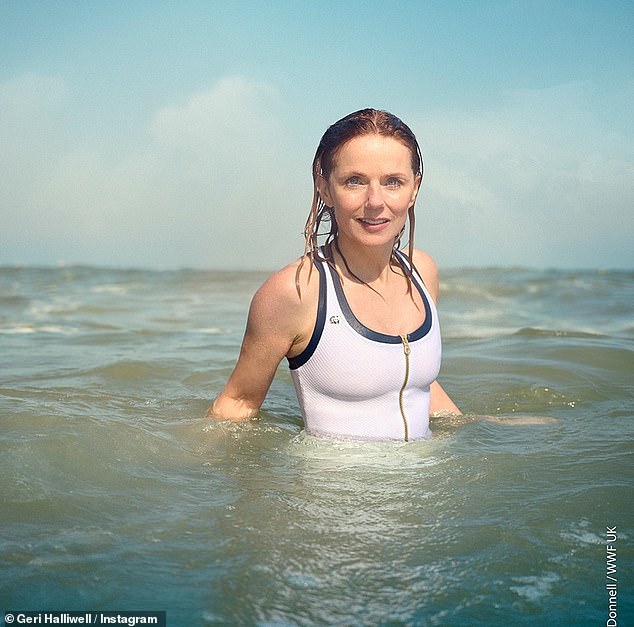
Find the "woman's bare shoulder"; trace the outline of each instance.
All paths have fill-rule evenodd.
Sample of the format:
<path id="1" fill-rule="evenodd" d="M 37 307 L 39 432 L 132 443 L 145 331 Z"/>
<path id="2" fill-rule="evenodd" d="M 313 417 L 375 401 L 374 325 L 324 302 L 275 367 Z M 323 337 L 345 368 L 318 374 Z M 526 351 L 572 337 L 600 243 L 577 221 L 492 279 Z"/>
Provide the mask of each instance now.
<path id="1" fill-rule="evenodd" d="M 263 299 L 281 299 L 284 305 L 300 305 L 305 298 L 318 289 L 317 273 L 307 257 L 304 261 L 300 258 L 270 275 L 258 290 L 255 295 Z"/>
<path id="2" fill-rule="evenodd" d="M 270 275 L 257 291 L 252 299 L 251 310 L 252 314 L 261 315 L 278 322 L 285 320 L 293 324 L 293 319 L 304 317 L 318 297 L 318 275 L 308 258 L 302 265 L 300 258 Z"/>
<path id="3" fill-rule="evenodd" d="M 274 273 L 263 283 L 252 299 L 247 327 L 249 332 L 259 337 L 265 338 L 278 337 L 286 355 L 291 356 L 300 353 L 312 333 L 317 307 L 319 288 L 318 272 L 314 269 L 310 270 L 310 260 L 307 259 L 303 265 L 299 259 Z"/>
<path id="4" fill-rule="evenodd" d="M 421 276 L 434 301 L 436 301 L 438 296 L 439 275 L 437 266 L 432 256 L 425 252 L 417 249 L 415 249 L 413 253 L 413 263 Z"/>

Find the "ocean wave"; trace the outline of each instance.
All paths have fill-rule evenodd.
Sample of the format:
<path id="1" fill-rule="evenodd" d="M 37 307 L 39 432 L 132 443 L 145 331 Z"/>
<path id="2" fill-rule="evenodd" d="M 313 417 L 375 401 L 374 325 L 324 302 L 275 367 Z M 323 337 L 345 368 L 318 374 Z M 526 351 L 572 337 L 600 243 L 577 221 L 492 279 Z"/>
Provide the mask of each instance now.
<path id="1" fill-rule="evenodd" d="M 528 338 L 535 337 L 546 337 L 580 339 L 591 339 L 608 337 L 606 335 L 592 332 L 557 330 L 528 327 L 526 327 L 516 330 L 515 335 Z"/>
<path id="2" fill-rule="evenodd" d="M 156 382 L 157 379 L 172 379 L 174 376 L 174 365 L 171 363 L 162 363 L 154 361 L 147 361 L 127 359 L 123 359 L 112 363 L 87 370 L 83 375 L 95 376 L 114 381 L 123 381 L 129 384 L 135 383 L 141 381 L 151 381 Z"/>
<path id="3" fill-rule="evenodd" d="M 75 327 L 54 325 L 50 324 L 43 324 L 39 325 L 27 323 L 19 324 L 20 323 L 10 326 L 0 327 L 0 334 L 11 335 L 49 334 L 53 335 L 57 334 L 68 335 L 79 333 L 79 329 Z"/>
<path id="4" fill-rule="evenodd" d="M 549 571 L 539 575 L 533 575 L 513 578 L 517 585 L 510 586 L 510 590 L 532 602 L 536 602 L 545 597 L 553 595 L 553 586 L 560 581 L 561 577 L 554 572 Z"/>

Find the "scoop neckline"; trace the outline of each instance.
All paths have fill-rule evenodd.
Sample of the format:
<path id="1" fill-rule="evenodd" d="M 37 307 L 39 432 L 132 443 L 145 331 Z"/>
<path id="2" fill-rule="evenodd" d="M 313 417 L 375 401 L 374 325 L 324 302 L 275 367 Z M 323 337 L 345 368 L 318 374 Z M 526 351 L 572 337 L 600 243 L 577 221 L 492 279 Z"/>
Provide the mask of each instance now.
<path id="1" fill-rule="evenodd" d="M 384 343 L 397 344 L 401 344 L 403 340 L 401 335 L 396 335 L 388 334 L 376 331 L 368 327 L 359 320 L 351 309 L 347 299 L 339 276 L 337 271 L 331 264 L 327 263 L 339 305 L 349 325 L 360 335 L 370 340 Z M 425 318 L 422 324 L 418 328 L 411 332 L 403 335 L 409 341 L 415 341 L 427 335 L 432 326 L 432 311 L 428 297 L 422 285 L 422 280 L 416 275 L 414 270 L 412 274 L 413 281 L 421 297 L 425 312 Z M 400 251 L 396 251 L 399 256 L 409 265 L 407 258 Z"/>

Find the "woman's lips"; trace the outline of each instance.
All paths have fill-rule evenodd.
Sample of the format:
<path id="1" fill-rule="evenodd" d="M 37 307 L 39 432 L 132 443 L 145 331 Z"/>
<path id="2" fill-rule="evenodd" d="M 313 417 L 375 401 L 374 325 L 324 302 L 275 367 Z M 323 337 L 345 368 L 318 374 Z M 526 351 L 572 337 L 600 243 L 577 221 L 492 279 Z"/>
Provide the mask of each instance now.
<path id="1" fill-rule="evenodd" d="M 373 219 L 359 218 L 358 220 L 364 223 L 373 224 L 377 224 L 386 223 L 389 221 L 386 219 Z"/>
<path id="2" fill-rule="evenodd" d="M 357 220 L 366 230 L 373 231 L 379 231 L 389 223 L 389 219 L 378 219 L 358 218 Z"/>

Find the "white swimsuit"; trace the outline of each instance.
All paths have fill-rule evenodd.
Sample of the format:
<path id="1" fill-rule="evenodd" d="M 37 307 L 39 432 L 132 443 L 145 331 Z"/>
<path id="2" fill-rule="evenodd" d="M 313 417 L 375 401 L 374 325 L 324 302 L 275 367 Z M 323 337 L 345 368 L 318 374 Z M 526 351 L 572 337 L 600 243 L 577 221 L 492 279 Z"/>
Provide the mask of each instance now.
<path id="1" fill-rule="evenodd" d="M 413 271 L 414 284 L 421 295 L 425 311 L 425 320 L 419 328 L 405 336 L 383 334 L 367 328 L 355 317 L 348 304 L 337 272 L 325 262 L 316 260 L 315 265 L 319 272 L 319 300 L 316 324 L 308 346 L 300 355 L 287 359 L 307 432 L 316 435 L 351 439 L 384 440 L 394 439 L 407 440 L 430 437 L 429 419 L 430 385 L 438 376 L 441 359 L 441 340 L 436 308 L 418 273 Z M 407 258 L 399 251 L 398 256 L 408 265 Z"/>

